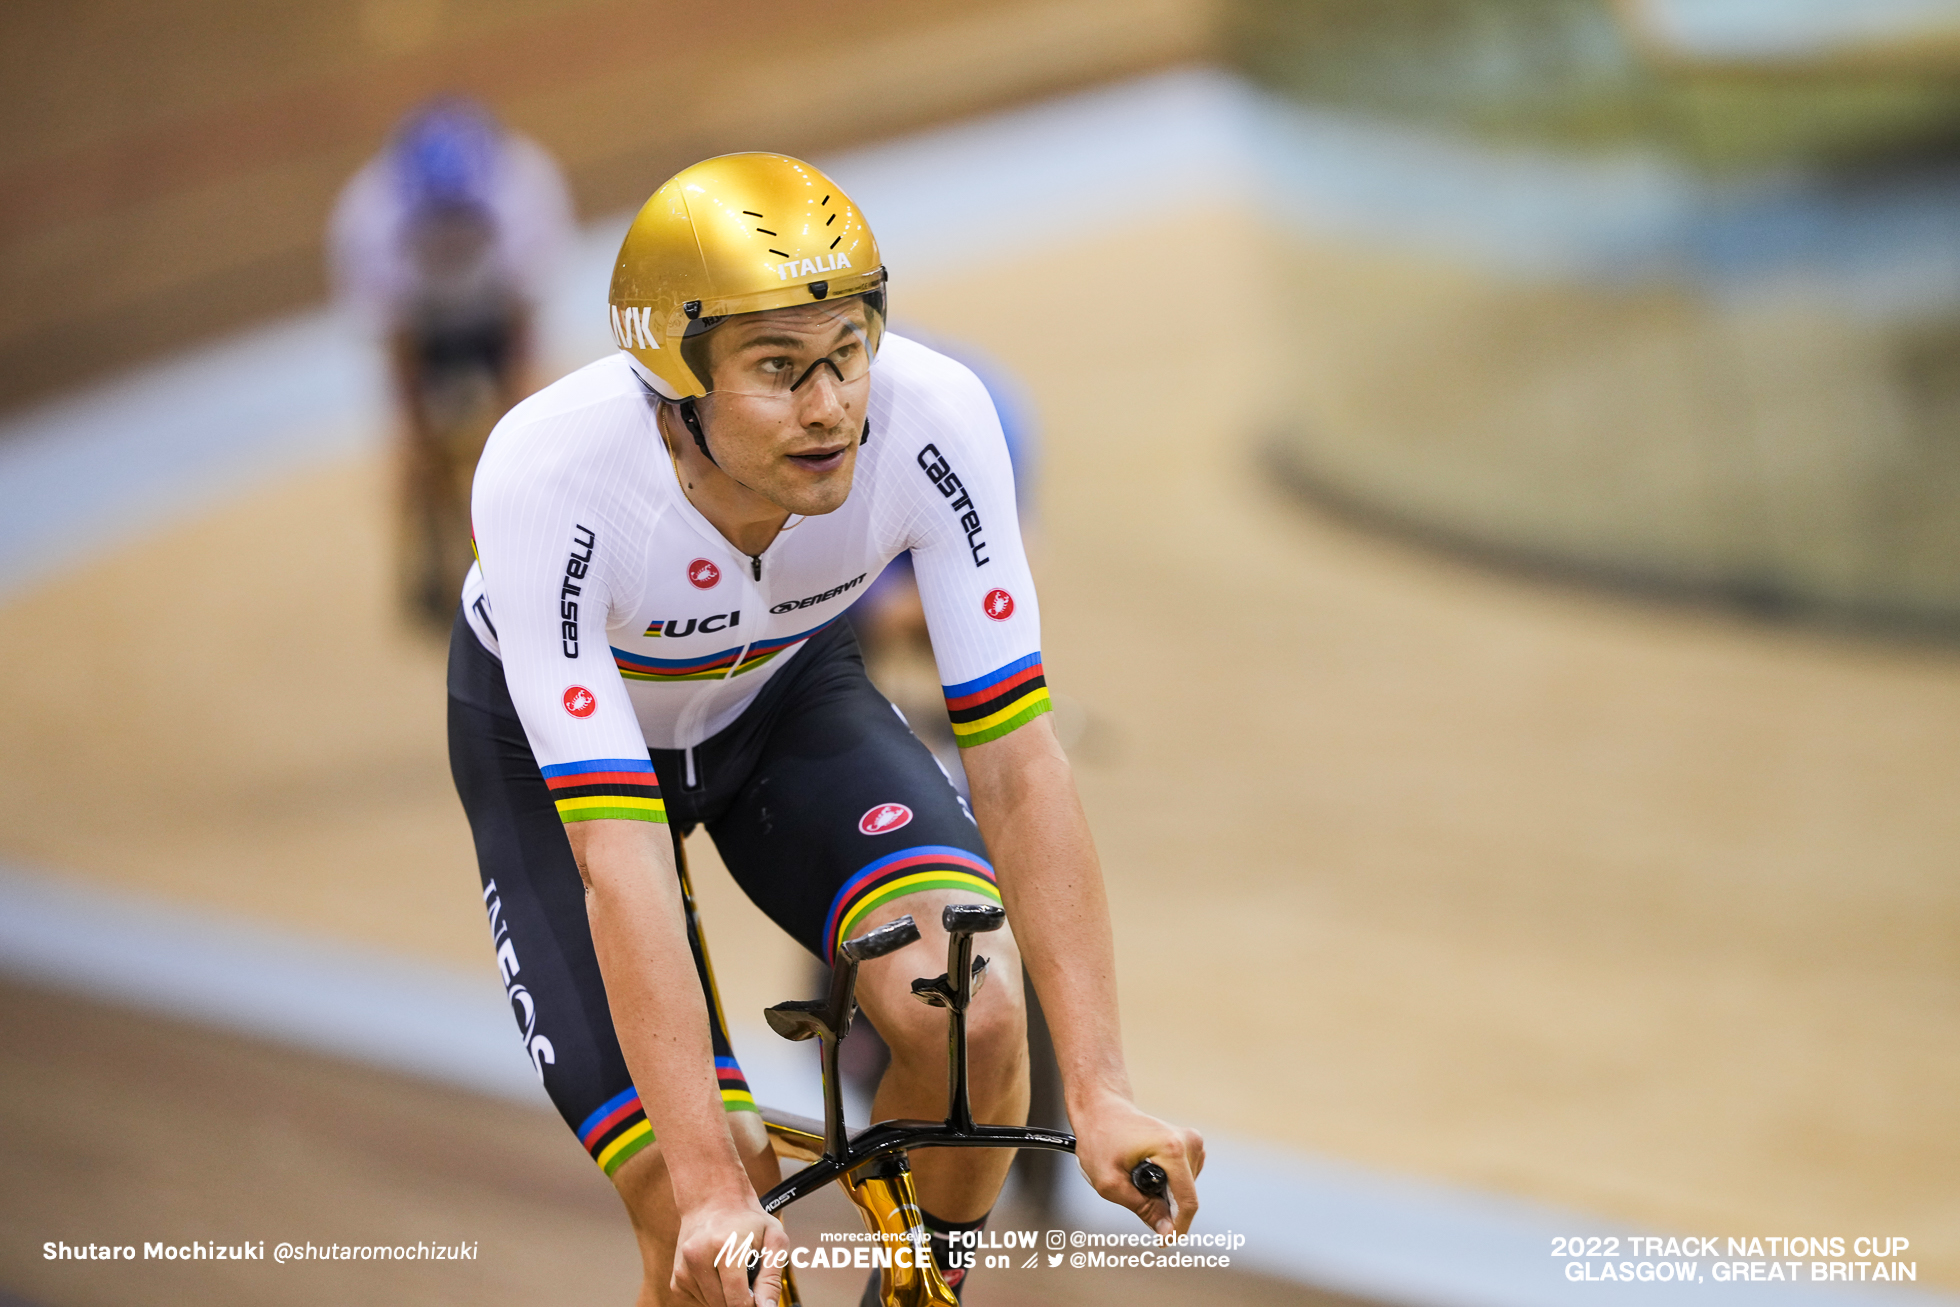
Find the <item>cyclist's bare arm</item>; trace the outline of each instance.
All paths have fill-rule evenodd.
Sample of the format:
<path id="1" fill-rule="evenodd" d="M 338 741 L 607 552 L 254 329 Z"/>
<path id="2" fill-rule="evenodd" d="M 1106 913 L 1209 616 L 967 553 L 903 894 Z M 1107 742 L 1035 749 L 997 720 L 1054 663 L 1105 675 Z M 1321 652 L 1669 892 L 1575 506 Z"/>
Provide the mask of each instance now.
<path id="1" fill-rule="evenodd" d="M 664 824 L 606 819 L 574 823 L 565 828 L 585 884 L 589 922 L 618 1040 L 636 1084 L 647 1088 L 641 1099 L 670 1174 L 681 1219 L 673 1283 L 684 1298 L 719 1307 L 749 1302 L 745 1270 L 738 1266 L 714 1267 L 715 1255 L 729 1236 L 754 1235 L 756 1248 L 787 1248 L 786 1236 L 778 1222 L 764 1214 L 732 1140 L 715 1075 L 706 1004 L 693 966 L 668 830 Z M 775 1303 L 781 1272 L 766 1269 L 755 1285 L 756 1302 Z"/>
<path id="2" fill-rule="evenodd" d="M 999 872 L 1000 889 L 1053 1036 L 1082 1169 L 1102 1196 L 1130 1208 L 1159 1233 L 1187 1232 L 1198 1205 L 1194 1179 L 1204 1160 L 1200 1135 L 1148 1116 L 1136 1109 L 1122 1053 L 1115 982 L 1113 939 L 1101 870 L 1067 759 L 1053 733 L 1051 716 L 1039 716 L 1017 730 L 963 752 L 976 817 Z M 1130 1168 L 1147 1156 L 1166 1170 L 1176 1211 L 1159 1199 L 1142 1200 L 1130 1181 Z"/>

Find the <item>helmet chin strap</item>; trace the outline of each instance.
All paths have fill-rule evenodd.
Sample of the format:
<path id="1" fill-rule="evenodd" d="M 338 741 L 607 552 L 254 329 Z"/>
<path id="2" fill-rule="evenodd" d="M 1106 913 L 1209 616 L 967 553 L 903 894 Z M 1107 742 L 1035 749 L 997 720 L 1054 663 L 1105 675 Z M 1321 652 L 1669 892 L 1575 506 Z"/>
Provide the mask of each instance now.
<path id="1" fill-rule="evenodd" d="M 693 397 L 678 401 L 678 410 L 684 424 L 691 433 L 694 441 L 701 453 L 713 465 L 720 469 L 720 465 L 708 447 L 703 427 Z"/>

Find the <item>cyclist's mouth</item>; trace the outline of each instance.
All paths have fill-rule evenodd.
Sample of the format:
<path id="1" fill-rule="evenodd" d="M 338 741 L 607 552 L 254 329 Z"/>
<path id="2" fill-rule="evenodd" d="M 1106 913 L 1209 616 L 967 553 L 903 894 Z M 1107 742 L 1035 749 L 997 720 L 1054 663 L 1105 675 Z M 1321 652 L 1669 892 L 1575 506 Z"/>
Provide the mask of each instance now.
<path id="1" fill-rule="evenodd" d="M 791 454 L 787 457 L 802 467 L 818 473 L 825 473 L 836 469 L 841 466 L 849 447 L 848 442 L 832 448 Z"/>

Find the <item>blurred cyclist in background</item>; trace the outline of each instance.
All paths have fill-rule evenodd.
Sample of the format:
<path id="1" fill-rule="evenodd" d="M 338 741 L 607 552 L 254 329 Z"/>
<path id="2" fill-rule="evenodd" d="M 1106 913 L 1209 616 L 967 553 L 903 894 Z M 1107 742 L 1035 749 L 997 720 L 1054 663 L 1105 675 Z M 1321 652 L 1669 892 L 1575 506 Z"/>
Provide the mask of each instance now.
<path id="1" fill-rule="evenodd" d="M 559 170 L 541 146 L 503 129 L 484 108 L 468 100 L 442 97 L 417 109 L 401 124 L 389 146 L 354 175 L 340 196 L 330 226 L 330 252 L 337 293 L 386 339 L 393 392 L 402 414 L 398 567 L 403 603 L 411 616 L 444 631 L 453 617 L 455 594 L 471 561 L 467 502 L 471 477 L 489 431 L 508 408 L 534 388 L 534 310 L 574 230 L 570 198 Z"/>

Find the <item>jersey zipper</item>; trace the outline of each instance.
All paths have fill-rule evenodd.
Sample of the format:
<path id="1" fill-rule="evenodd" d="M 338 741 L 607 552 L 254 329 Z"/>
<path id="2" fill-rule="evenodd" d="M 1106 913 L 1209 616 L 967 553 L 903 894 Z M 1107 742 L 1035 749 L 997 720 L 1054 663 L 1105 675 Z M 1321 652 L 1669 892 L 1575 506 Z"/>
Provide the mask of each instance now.
<path id="1" fill-rule="evenodd" d="M 753 641 L 745 639 L 742 648 L 738 653 L 735 661 L 724 675 L 723 680 L 730 680 L 740 668 Z M 761 555 L 748 556 L 752 565 L 752 575 L 755 582 L 759 584 L 762 572 L 761 565 Z"/>

